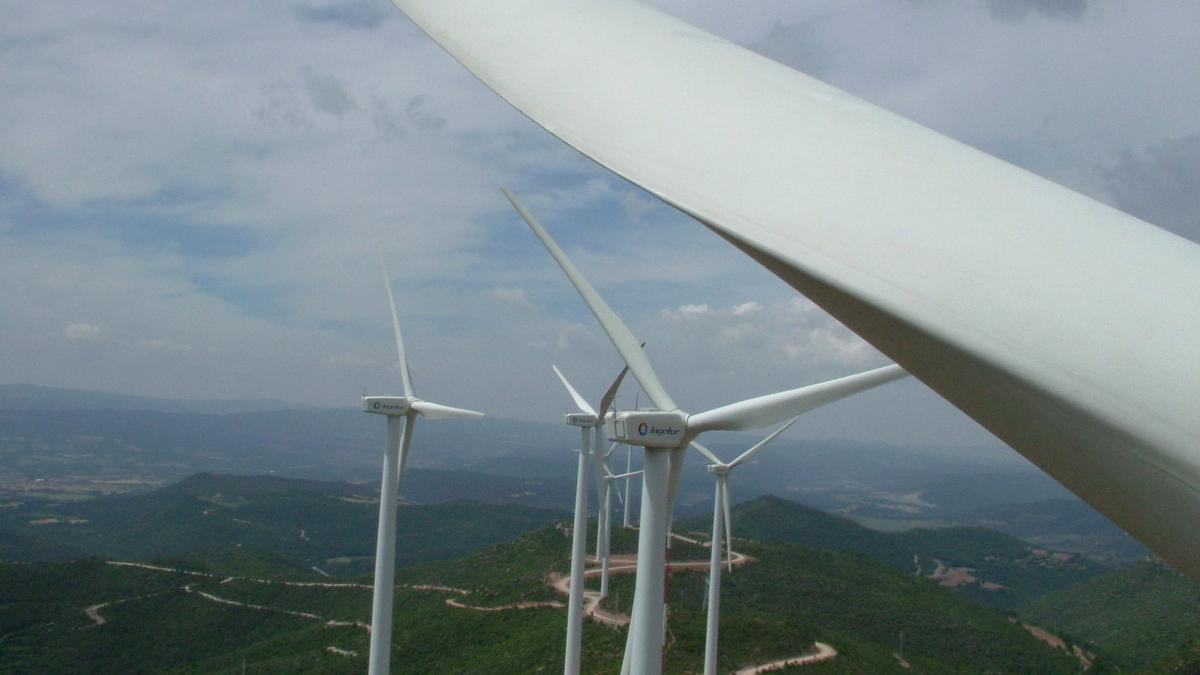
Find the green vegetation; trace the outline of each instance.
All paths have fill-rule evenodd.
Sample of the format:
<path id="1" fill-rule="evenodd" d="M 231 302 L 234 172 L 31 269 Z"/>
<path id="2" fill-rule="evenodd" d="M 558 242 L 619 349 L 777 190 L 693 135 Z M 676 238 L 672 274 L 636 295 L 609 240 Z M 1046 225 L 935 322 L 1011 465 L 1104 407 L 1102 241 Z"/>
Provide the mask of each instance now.
<path id="1" fill-rule="evenodd" d="M 5 598 L 0 648 L 0 671 L 63 673 L 83 670 L 197 673 L 236 672 L 244 659 L 251 672 L 362 672 L 369 638 L 358 622 L 369 621 L 370 589 L 359 580 L 331 580 L 289 564 L 286 560 L 242 548 L 196 560 L 155 562 L 195 570 L 194 574 L 111 565 L 95 560 L 60 564 L 0 565 L 0 597 Z M 974 604 L 935 585 L 854 553 L 812 550 L 793 544 L 759 544 L 746 547 L 759 560 L 725 576 L 722 659 L 727 667 L 803 654 L 815 639 L 834 644 L 842 656 L 819 669 L 836 672 L 893 672 L 901 670 L 894 656 L 900 630 L 905 632 L 905 658 L 919 670 L 937 672 L 986 669 L 1009 672 L 1068 672 L 1074 668 L 1073 660 L 1033 639 L 1000 612 Z M 483 612 L 447 606 L 448 598 L 473 606 L 494 607 L 517 601 L 563 600 L 545 583 L 549 574 L 568 571 L 569 534 L 560 523 L 450 562 L 432 562 L 398 570 L 396 592 L 395 657 L 405 672 L 553 672 L 562 668 L 563 609 L 541 608 Z M 672 611 L 666 662 L 670 673 L 697 669 L 702 657 L 704 571 L 671 574 Z M 586 672 L 612 672 L 620 664 L 625 632 L 586 622 L 584 655 Z M 614 576 L 614 604 L 627 605 L 632 595 L 632 576 Z M 676 541 L 671 559 L 707 559 L 704 547 Z M 616 530 L 616 550 L 631 548 L 636 532 Z M 104 623 L 94 626 L 83 609 L 100 603 Z M 463 588 L 468 594 L 416 587 L 422 584 Z"/>
<path id="2" fill-rule="evenodd" d="M 925 672 L 984 671 L 1011 672 L 1072 672 L 1079 667 L 1072 658 L 1037 641 L 1004 613 L 972 603 L 928 580 L 911 576 L 855 552 L 810 549 L 796 544 L 757 542 L 737 547 L 759 561 L 722 574 L 721 669 L 725 672 L 741 666 L 801 654 L 816 640 L 833 645 L 842 656 L 821 668 L 839 672 L 894 672 L 902 670 L 893 654 L 899 648 L 900 632 L 904 633 L 904 658 L 917 669 Z M 698 669 L 702 666 L 705 619 L 706 572 L 675 572 L 670 580 L 671 632 L 676 642 L 667 655 L 671 673 Z M 633 590 L 631 577 L 616 578 L 607 607 L 629 612 Z"/>
<path id="3" fill-rule="evenodd" d="M 1192 639 L 1185 644 L 1171 651 L 1170 654 L 1159 660 L 1149 668 L 1138 671 L 1140 673 L 1150 674 L 1177 673 L 1183 675 L 1195 675 L 1200 673 L 1200 639 Z"/>
<path id="4" fill-rule="evenodd" d="M 17 561 L 63 561 L 83 557 L 83 553 L 77 549 L 67 546 L 46 542 L 36 537 L 20 534 L 7 530 L 0 529 L 0 560 Z"/>
<path id="5" fill-rule="evenodd" d="M 330 574 L 347 575 L 368 572 L 373 563 L 378 507 L 377 497 L 370 487 L 344 483 L 297 480 L 272 477 L 198 474 L 171 486 L 142 495 L 118 496 L 5 513 L 0 519 L 14 533 L 0 535 L 0 552 L 7 559 L 62 558 L 67 548 L 93 555 L 137 559 L 168 555 L 189 555 L 241 546 L 272 551 L 305 567 L 318 566 Z M 397 537 L 399 565 L 456 557 L 542 526 L 561 514 L 522 505 L 484 505 L 466 501 L 401 507 Z"/>
<path id="6" fill-rule="evenodd" d="M 1004 534 L 986 529 L 965 527 L 885 533 L 872 530 L 850 520 L 769 495 L 739 504 L 732 511 L 734 532 L 739 537 L 800 543 L 811 548 L 856 551 L 912 575 L 932 577 L 982 603 L 1010 609 L 1021 603 L 1050 591 L 1066 587 L 1104 571 L 1103 566 L 1080 556 L 1043 550 Z M 710 519 L 692 519 L 685 524 L 691 528 L 708 530 Z"/>
<path id="7" fill-rule="evenodd" d="M 0 532 L 0 552 L 68 556 L 79 550 L 149 560 L 164 571 L 87 559 L 70 563 L 0 564 L 0 672 L 237 672 L 244 659 L 249 672 L 358 673 L 365 669 L 370 611 L 369 576 L 325 577 L 369 570 L 377 505 L 360 485 L 203 474 L 157 492 L 65 505 L 54 515 L 8 510 L 3 517 L 18 532 Z M 902 632 L 905 660 L 918 672 L 1075 672 L 1078 660 L 1033 638 L 1010 614 L 972 602 L 976 598 L 1003 608 L 1052 590 L 1043 600 L 1022 603 L 1022 619 L 1061 634 L 1098 655 L 1097 669 L 1156 667 L 1183 672 L 1198 658 L 1187 642 L 1199 629 L 1196 586 L 1160 565 L 1147 564 L 1094 577 L 1099 568 L 1081 558 L 1040 550 L 1005 535 L 972 527 L 884 534 L 828 514 L 776 498 L 763 498 L 734 507 L 737 548 L 757 560 L 723 576 L 722 669 L 799 655 L 818 640 L 835 646 L 838 659 L 806 669 L 833 672 L 901 672 L 897 657 Z M 449 606 L 447 600 L 485 609 L 523 602 L 566 602 L 546 581 L 569 572 L 569 530 L 563 521 L 529 531 L 554 520 L 555 513 L 525 507 L 458 503 L 402 507 L 399 555 L 411 563 L 398 569 L 394 647 L 405 672 L 552 672 L 562 668 L 563 609 L 552 607 L 482 611 Z M 671 573 L 667 671 L 698 671 L 703 655 L 705 571 Z M 622 659 L 625 631 L 586 622 L 584 658 L 587 672 L 612 672 Z M 605 607 L 627 613 L 633 596 L 633 575 L 614 576 Z M 675 540 L 670 559 L 707 561 L 709 550 L 700 544 Z M 613 529 L 614 554 L 634 553 L 637 531 Z M 937 580 L 972 578 L 951 592 L 928 577 L 941 567 Z M 692 520 L 691 528 L 708 531 L 709 520 Z M 60 519 L 57 524 L 31 525 L 39 517 Z"/>
<path id="8" fill-rule="evenodd" d="M 1085 644 L 1086 648 L 1098 654 L 1097 666 L 1131 670 L 1162 659 L 1174 658 L 1178 663 L 1195 662 L 1195 648 L 1186 646 L 1200 635 L 1200 585 L 1159 562 L 1146 560 L 1093 578 L 1064 590 L 1049 594 L 1021 607 L 1020 614 L 1026 620 L 1059 632 Z M 1165 669 L 1158 672 L 1195 672 L 1191 671 L 1170 671 Z"/>

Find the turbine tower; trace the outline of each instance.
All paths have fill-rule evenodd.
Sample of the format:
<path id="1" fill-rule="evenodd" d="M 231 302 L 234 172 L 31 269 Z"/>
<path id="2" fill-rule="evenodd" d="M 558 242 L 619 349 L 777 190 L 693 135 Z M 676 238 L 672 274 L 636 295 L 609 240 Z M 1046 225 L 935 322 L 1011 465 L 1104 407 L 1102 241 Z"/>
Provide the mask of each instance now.
<path id="1" fill-rule="evenodd" d="M 575 675 L 579 673 L 581 660 L 582 614 L 586 557 L 586 534 L 588 507 L 587 491 L 589 455 L 593 457 L 596 464 L 596 476 L 598 501 L 603 500 L 602 475 L 604 460 L 599 443 L 599 429 L 603 422 L 603 413 L 609 408 L 628 369 L 624 367 L 600 400 L 600 414 L 583 398 L 556 366 L 551 366 L 577 407 L 577 412 L 566 414 L 566 424 L 580 428 L 581 442 L 579 453 L 572 536 L 572 549 L 564 669 L 564 675 Z M 597 440 L 594 451 L 588 452 L 592 430 L 596 431 Z M 600 519 L 604 516 L 601 510 Z"/>
<path id="2" fill-rule="evenodd" d="M 389 277 L 385 268 L 383 274 L 390 307 L 404 394 L 400 396 L 362 396 L 363 412 L 387 416 L 387 442 L 383 462 L 375 564 L 369 661 L 369 675 L 388 675 L 390 668 L 394 586 L 395 544 L 398 482 L 408 457 L 415 421 L 418 416 L 430 418 L 482 417 L 484 413 L 446 406 L 422 400 L 415 395 L 400 330 L 398 317 Z"/>
<path id="3" fill-rule="evenodd" d="M 635 337 L 538 222 L 511 192 L 504 190 L 507 197 L 576 288 L 656 409 L 617 411 L 605 418 L 609 439 L 645 448 L 641 510 L 634 601 L 623 668 L 641 675 L 661 674 L 665 618 L 664 578 L 667 529 L 686 449 L 690 442 L 705 431 L 750 429 L 774 424 L 864 390 L 908 375 L 896 364 L 835 380 L 745 400 L 693 415 L 683 411 L 668 394 Z"/>
<path id="4" fill-rule="evenodd" d="M 600 526 L 600 531 L 603 537 L 598 547 L 598 556 L 601 566 L 601 577 L 600 594 L 602 598 L 608 595 L 611 548 L 611 517 L 612 495 L 616 496 L 627 516 L 628 512 L 628 497 L 622 497 L 621 492 L 616 486 L 616 481 L 624 479 L 626 486 L 626 495 L 628 490 L 628 484 L 631 478 L 641 474 L 641 471 L 627 471 L 622 474 L 614 474 L 608 461 L 609 457 L 618 444 L 614 443 L 606 454 L 604 463 L 605 481 L 605 488 L 602 506 L 603 519 Z M 627 469 L 629 464 L 627 456 Z"/>
<path id="5" fill-rule="evenodd" d="M 627 452 L 623 493 L 623 527 L 627 530 L 630 526 L 630 514 L 631 510 L 630 497 L 630 480 L 634 473 L 632 470 L 632 446 L 627 444 L 625 445 Z"/>
<path id="6" fill-rule="evenodd" d="M 729 495 L 728 478 L 733 469 L 749 460 L 760 450 L 794 424 L 801 416 L 796 416 L 758 443 L 728 463 L 723 462 L 707 448 L 693 440 L 691 445 L 712 462 L 707 470 L 715 476 L 715 487 L 713 525 L 710 547 L 709 585 L 707 599 L 707 620 L 704 671 L 705 675 L 716 675 L 719 619 L 722 533 L 723 526 L 729 568 L 732 572 L 731 527 L 730 511 L 731 501 Z"/>

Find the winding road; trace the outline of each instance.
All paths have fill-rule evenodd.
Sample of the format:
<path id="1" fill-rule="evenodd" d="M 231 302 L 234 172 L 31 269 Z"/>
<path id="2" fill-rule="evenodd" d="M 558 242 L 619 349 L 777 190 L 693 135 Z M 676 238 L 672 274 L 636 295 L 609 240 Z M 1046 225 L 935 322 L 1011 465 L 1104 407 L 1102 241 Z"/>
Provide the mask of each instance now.
<path id="1" fill-rule="evenodd" d="M 735 675 L 757 675 L 784 669 L 789 667 L 809 665 L 815 663 L 831 660 L 838 656 L 837 650 L 830 645 L 820 642 L 813 642 L 814 651 L 803 655 L 737 670 Z"/>
<path id="2" fill-rule="evenodd" d="M 107 561 L 108 565 L 192 576 L 213 580 L 220 579 L 220 585 L 235 581 L 303 588 L 337 588 L 372 590 L 373 585 L 350 582 L 289 581 L 222 575 L 129 561 Z M 179 590 L 210 602 L 252 610 L 281 613 L 303 619 L 323 622 L 328 627 L 354 626 L 370 632 L 371 625 L 363 622 L 327 619 L 318 614 L 242 602 L 195 589 L 195 582 L 183 585 Z M 838 656 L 837 650 L 828 644 L 815 642 L 811 651 L 801 655 L 744 668 L 737 671 L 737 675 L 753 675 L 830 660 Z M 628 615 L 602 609 L 600 592 L 584 589 L 584 614 L 598 623 L 614 627 L 628 626 L 630 619 Z M 481 612 L 534 609 L 560 609 L 565 607 L 564 603 L 556 601 L 524 601 L 493 606 L 471 605 L 455 598 L 446 598 L 445 605 L 457 609 Z M 636 554 L 610 556 L 609 575 L 635 574 L 637 567 Z M 436 584 L 399 584 L 396 586 L 413 590 L 447 593 L 465 597 L 472 593 L 468 589 Z M 98 610 L 111 605 L 151 597 L 144 595 L 92 605 L 83 610 L 92 623 L 92 627 L 103 625 L 106 620 Z M 682 560 L 668 563 L 668 571 L 708 571 L 710 560 Z M 546 577 L 547 584 L 563 595 L 570 594 L 570 576 L 552 573 Z M 756 561 L 751 556 L 734 551 L 728 564 L 739 567 Z M 589 557 L 587 562 L 595 566 L 584 570 L 585 579 L 599 577 L 602 573 L 599 560 Z M 675 540 L 708 547 L 708 542 L 672 533 Z M 325 650 L 332 654 L 349 657 L 358 655 L 353 651 L 331 646 Z"/>

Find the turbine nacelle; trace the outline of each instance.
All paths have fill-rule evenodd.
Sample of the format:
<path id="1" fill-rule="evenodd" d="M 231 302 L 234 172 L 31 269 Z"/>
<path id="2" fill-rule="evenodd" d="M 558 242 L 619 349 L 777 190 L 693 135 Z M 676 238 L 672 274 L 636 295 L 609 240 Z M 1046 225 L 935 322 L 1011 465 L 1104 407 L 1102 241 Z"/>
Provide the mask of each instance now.
<path id="1" fill-rule="evenodd" d="M 364 412 L 389 416 L 406 416 L 412 407 L 413 399 L 405 396 L 362 396 L 362 407 Z"/>
<path id="2" fill-rule="evenodd" d="M 605 424 L 608 440 L 615 442 L 649 448 L 675 448 L 684 446 L 687 428 L 687 415 L 678 411 L 629 410 L 616 412 L 606 417 Z"/>
<path id="3" fill-rule="evenodd" d="M 566 423 L 570 426 L 583 426 L 583 428 L 589 429 L 596 425 L 596 417 L 594 414 L 585 412 L 570 412 L 566 414 Z"/>

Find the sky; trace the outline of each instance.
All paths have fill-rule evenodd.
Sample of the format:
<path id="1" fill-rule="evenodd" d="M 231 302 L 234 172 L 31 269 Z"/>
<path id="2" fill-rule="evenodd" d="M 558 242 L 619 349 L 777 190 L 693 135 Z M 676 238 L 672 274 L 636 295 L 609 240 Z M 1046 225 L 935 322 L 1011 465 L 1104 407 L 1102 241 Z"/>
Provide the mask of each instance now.
<path id="1" fill-rule="evenodd" d="M 0 3 L 0 383 L 20 382 L 178 398 L 272 398 L 321 405 L 356 405 L 359 395 L 400 390 L 380 262 L 394 286 L 418 395 L 517 419 L 557 422 L 570 404 L 549 366 L 556 362 L 589 399 L 597 399 L 619 365 L 617 357 L 578 297 L 499 192 L 505 186 L 519 194 L 641 339 L 675 400 L 692 412 L 885 364 L 886 359 L 786 285 L 699 225 L 587 160 L 515 112 L 433 44 L 386 0 L 35 2 Z M 722 1 L 656 0 L 661 9 L 893 111 L 1192 240 L 1200 240 L 1200 57 L 1200 3 L 1066 0 Z M 812 414 L 789 435 L 928 445 L 999 446 L 999 442 L 916 381 L 907 380 Z M 628 387 L 619 402 L 635 403 Z"/>

